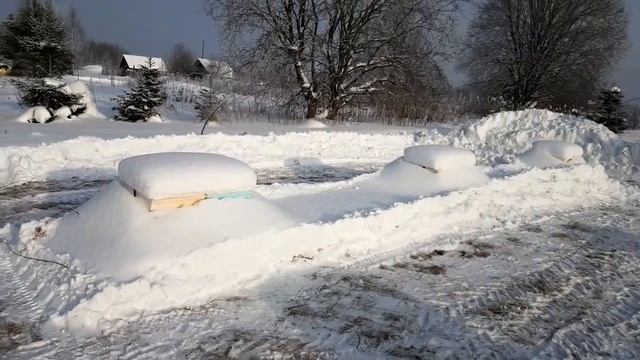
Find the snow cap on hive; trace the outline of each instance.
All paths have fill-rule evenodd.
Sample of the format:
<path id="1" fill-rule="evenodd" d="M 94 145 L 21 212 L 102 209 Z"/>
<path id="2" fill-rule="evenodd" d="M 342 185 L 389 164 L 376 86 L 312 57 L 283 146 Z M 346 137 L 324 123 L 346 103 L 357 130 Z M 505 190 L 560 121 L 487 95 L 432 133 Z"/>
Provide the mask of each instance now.
<path id="1" fill-rule="evenodd" d="M 465 167 L 471 167 L 476 165 L 476 158 L 473 152 L 463 149 L 442 145 L 419 145 L 406 148 L 404 151 L 404 160 L 409 163 L 437 171 Z"/>
<path id="2" fill-rule="evenodd" d="M 584 151 L 582 147 L 576 144 L 552 140 L 541 140 L 533 142 L 531 149 L 518 156 L 518 159 L 527 166 L 542 168 L 566 165 L 582 164 L 585 162 L 583 156 Z"/>
<path id="3" fill-rule="evenodd" d="M 229 192 L 249 190 L 255 187 L 257 179 L 254 171 L 250 166 L 239 160 L 217 154 L 169 152 L 135 156 L 122 160 L 118 167 L 118 174 L 119 180 L 147 199 L 161 199 L 174 198 L 199 194 L 223 194 Z"/>

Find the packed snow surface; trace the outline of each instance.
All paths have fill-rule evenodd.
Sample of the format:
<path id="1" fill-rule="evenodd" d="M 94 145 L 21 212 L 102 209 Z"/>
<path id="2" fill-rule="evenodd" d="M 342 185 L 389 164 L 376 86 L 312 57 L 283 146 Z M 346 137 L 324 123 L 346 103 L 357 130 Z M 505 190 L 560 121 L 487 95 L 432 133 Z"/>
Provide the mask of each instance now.
<path id="1" fill-rule="evenodd" d="M 437 145 L 418 145 L 404 149 L 404 160 L 409 163 L 429 168 L 435 170 L 444 170 L 459 167 L 470 167 L 476 165 L 476 158 L 473 152 L 467 150 L 449 146 Z"/>
<path id="2" fill-rule="evenodd" d="M 581 146 L 561 141 L 544 140 L 534 142 L 532 148 L 526 152 L 518 156 L 518 159 L 527 166 L 541 168 L 580 164 L 586 163 L 582 156 L 584 152 Z"/>
<path id="3" fill-rule="evenodd" d="M 253 217 L 271 224 L 271 203 L 262 207 L 240 200 L 203 203 L 199 206 L 160 214 L 150 213 L 117 183 L 111 185 L 94 200 L 62 219 L 54 237 L 43 245 L 61 253 L 70 252 L 74 258 L 86 259 L 86 271 L 112 275 L 116 280 L 103 280 L 96 291 L 88 296 L 80 289 L 77 296 L 86 297 L 70 310 L 64 305 L 52 319 L 52 324 L 66 327 L 80 334 L 99 331 L 112 321 L 129 321 L 139 317 L 141 311 L 156 311 L 173 307 L 201 305 L 212 297 L 256 285 L 278 274 L 303 271 L 321 266 L 342 266 L 378 254 L 426 242 L 435 235 L 514 226 L 536 219 L 547 211 L 564 211 L 618 201 L 630 196 L 630 190 L 606 176 L 603 167 L 582 166 L 564 169 L 534 170 L 442 196 L 408 198 L 389 207 L 384 206 L 350 215 L 334 222 L 296 225 L 281 229 L 271 229 L 245 236 L 224 236 L 218 226 L 228 230 L 255 226 Z M 313 260 L 309 262 L 291 261 L 297 257 Z M 310 201 L 311 197 L 300 197 L 299 201 Z M 282 225 L 286 226 L 287 218 L 283 217 Z"/>
<path id="4" fill-rule="evenodd" d="M 118 166 L 118 178 L 126 184 L 148 199 L 162 199 L 199 194 L 219 194 L 232 191 L 253 189 L 256 184 L 256 175 L 253 169 L 241 161 L 222 155 L 203 153 L 172 152 L 141 155 L 124 159 Z"/>

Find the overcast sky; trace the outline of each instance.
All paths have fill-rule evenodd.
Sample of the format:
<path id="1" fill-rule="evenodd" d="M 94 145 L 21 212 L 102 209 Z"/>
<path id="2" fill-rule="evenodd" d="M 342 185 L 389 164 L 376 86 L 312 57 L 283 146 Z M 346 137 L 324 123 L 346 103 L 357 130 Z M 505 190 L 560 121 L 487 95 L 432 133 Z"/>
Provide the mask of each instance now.
<path id="1" fill-rule="evenodd" d="M 61 11 L 68 11 L 69 6 L 73 5 L 81 17 L 88 36 L 97 40 L 117 43 L 123 45 L 130 53 L 153 56 L 165 56 L 176 43 L 183 42 L 199 56 L 201 52 L 202 40 L 205 40 L 205 56 L 213 55 L 219 57 L 224 55 L 224 47 L 221 43 L 218 30 L 212 20 L 201 12 L 201 0 L 52 0 Z M 640 0 L 625 0 L 630 13 L 630 24 L 629 31 L 632 47 L 615 72 L 612 81 L 624 90 L 627 98 L 640 97 Z M 4 18 L 9 13 L 15 10 L 18 0 L 0 0 L 0 17 Z M 453 66 L 447 66 L 447 72 L 454 83 L 462 82 L 464 78 L 457 74 Z M 463 24 L 468 21 L 468 14 L 467 19 L 463 19 Z"/>

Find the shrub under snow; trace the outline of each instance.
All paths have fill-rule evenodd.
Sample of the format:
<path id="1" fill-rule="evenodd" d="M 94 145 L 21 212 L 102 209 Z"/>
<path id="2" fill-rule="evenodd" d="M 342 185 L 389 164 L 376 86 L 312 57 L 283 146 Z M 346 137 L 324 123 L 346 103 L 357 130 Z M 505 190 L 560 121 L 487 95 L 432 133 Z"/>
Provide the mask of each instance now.
<path id="1" fill-rule="evenodd" d="M 26 80 L 15 80 L 14 83 L 19 92 L 20 101 L 19 105 L 30 108 L 26 112 L 15 120 L 19 122 L 42 123 L 47 123 L 55 120 L 70 119 L 74 116 L 85 115 L 95 117 L 104 117 L 97 109 L 91 93 L 85 83 L 81 81 L 74 81 L 68 84 L 52 79 L 28 79 Z M 34 111 L 37 107 L 38 111 Z M 46 112 L 41 109 L 47 110 Z"/>

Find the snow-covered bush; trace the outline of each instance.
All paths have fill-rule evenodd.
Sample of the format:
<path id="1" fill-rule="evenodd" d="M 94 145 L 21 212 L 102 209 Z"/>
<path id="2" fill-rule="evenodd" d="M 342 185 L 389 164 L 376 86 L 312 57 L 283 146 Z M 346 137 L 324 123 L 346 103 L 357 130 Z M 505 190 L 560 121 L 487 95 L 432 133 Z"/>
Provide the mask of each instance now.
<path id="1" fill-rule="evenodd" d="M 67 106 L 63 106 L 53 112 L 54 119 L 59 120 L 67 119 L 65 120 L 67 120 L 71 118 L 73 114 L 72 109 Z"/>
<path id="2" fill-rule="evenodd" d="M 29 123 L 46 123 L 50 122 L 54 120 L 54 114 L 47 108 L 43 106 L 36 106 L 28 109 L 21 115 L 14 120 L 18 122 Z"/>
<path id="3" fill-rule="evenodd" d="M 70 108 L 76 106 L 82 107 L 82 96 L 65 90 L 66 84 L 55 85 L 49 83 L 43 79 L 27 79 L 25 80 L 14 80 L 13 83 L 18 90 L 19 100 L 19 104 L 23 107 L 28 107 L 43 106 L 49 109 L 55 110 L 65 106 Z"/>
<path id="4" fill-rule="evenodd" d="M 153 61 L 150 57 L 148 61 L 145 65 L 140 65 L 140 76 L 136 79 L 136 83 L 131 91 L 125 91 L 125 94 L 113 99 L 117 105 L 113 108 L 116 112 L 114 119 L 120 121 L 124 121 L 133 122 L 142 121 L 146 122 L 151 118 L 159 115 L 156 108 L 165 103 L 167 99 L 167 95 L 160 75 L 160 71 L 153 66 Z"/>

